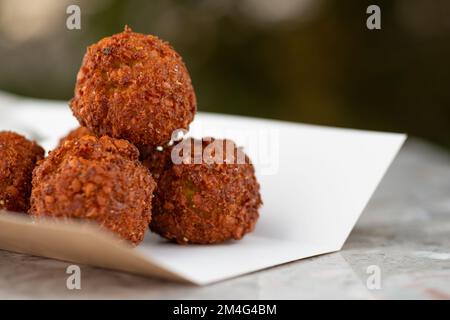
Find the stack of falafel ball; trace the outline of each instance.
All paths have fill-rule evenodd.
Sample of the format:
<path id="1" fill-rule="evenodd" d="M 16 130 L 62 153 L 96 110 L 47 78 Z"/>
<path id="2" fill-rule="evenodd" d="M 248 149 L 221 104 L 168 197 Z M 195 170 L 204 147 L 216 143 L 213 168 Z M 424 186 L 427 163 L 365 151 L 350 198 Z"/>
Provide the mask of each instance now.
<path id="1" fill-rule="evenodd" d="M 214 138 L 173 140 L 173 133 L 181 129 L 187 130 L 196 113 L 196 98 L 189 74 L 181 58 L 170 45 L 154 36 L 136 33 L 126 26 L 123 32 L 103 39 L 88 48 L 77 77 L 74 97 L 69 104 L 81 126 L 61 139 L 59 146 L 44 159 L 44 150 L 34 142 L 12 132 L 0 132 L 0 209 L 29 213 L 34 217 L 62 217 L 91 220 L 108 229 L 134 245 L 140 244 L 148 228 L 169 240 L 178 243 L 214 244 L 233 239 L 240 239 L 254 228 L 259 215 L 258 210 L 262 203 L 253 166 L 245 153 L 230 140 L 219 140 Z M 177 161 L 173 161 L 173 155 L 177 155 Z"/>

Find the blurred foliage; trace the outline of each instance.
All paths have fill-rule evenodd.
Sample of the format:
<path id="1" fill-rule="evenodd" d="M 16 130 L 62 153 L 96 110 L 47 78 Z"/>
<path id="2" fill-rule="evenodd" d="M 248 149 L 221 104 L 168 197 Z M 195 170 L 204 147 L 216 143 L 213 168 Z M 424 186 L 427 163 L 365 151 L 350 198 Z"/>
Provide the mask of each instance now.
<path id="1" fill-rule="evenodd" d="M 170 42 L 183 57 L 191 73 L 196 90 L 201 111 L 221 112 L 328 125 L 401 132 L 423 137 L 450 148 L 450 21 L 450 1 L 396 0 L 376 1 L 382 12 L 382 30 L 371 31 L 366 28 L 366 7 L 375 1 L 299 0 L 253 0 L 121 1 L 107 0 L 87 1 L 38 0 L 31 12 L 29 0 L 0 0 L 0 89 L 34 97 L 66 100 L 71 98 L 76 74 L 87 45 L 97 41 L 101 38 L 121 31 L 126 23 L 138 32 L 155 34 Z M 65 26 L 67 4 L 79 4 L 82 14 L 82 29 L 69 31 Z"/>

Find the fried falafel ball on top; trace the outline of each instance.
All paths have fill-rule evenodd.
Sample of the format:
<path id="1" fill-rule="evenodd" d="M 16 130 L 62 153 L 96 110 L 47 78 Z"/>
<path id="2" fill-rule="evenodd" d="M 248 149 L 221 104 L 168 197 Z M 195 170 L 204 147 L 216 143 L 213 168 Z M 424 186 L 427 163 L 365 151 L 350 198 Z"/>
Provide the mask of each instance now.
<path id="1" fill-rule="evenodd" d="M 86 127 L 98 136 L 107 135 L 115 138 L 126 139 L 138 147 L 145 146 L 160 146 L 170 141 L 172 132 L 177 129 L 187 129 L 196 111 L 196 98 L 189 73 L 180 56 L 169 44 L 154 36 L 132 32 L 130 28 L 126 27 L 124 32 L 103 39 L 88 48 L 77 77 L 74 97 L 70 103 L 71 109 L 81 125 Z"/>
<path id="2" fill-rule="evenodd" d="M 122 238 L 127 240 L 136 245 L 143 240 L 145 232 L 151 219 L 151 201 L 155 183 L 148 171 L 138 160 L 138 149 L 127 141 L 115 139 L 105 136 L 99 138 L 92 136 L 84 136 L 78 139 L 68 141 L 63 145 L 51 152 L 47 158 L 40 163 L 33 173 L 33 184 L 30 213 L 36 217 L 46 216 L 78 218 L 91 220 L 116 233 Z"/>
<path id="3" fill-rule="evenodd" d="M 182 244 L 188 243 L 205 244 L 219 243 L 232 239 L 240 239 L 247 233 L 253 230 L 259 216 L 258 210 L 262 203 L 259 191 L 259 185 L 256 179 L 253 165 L 243 151 L 230 140 L 222 140 L 206 139 L 202 140 L 187 139 L 173 147 L 171 156 L 172 164 L 162 175 L 155 193 L 153 217 L 150 227 L 151 230 L 172 241 Z"/>
<path id="4" fill-rule="evenodd" d="M 59 140 L 59 142 L 58 146 L 60 146 L 62 145 L 67 141 L 81 138 L 82 137 L 88 135 L 92 135 L 96 136 L 90 130 L 85 127 L 79 126 L 79 127 L 72 130 L 65 136 Z"/>
<path id="5" fill-rule="evenodd" d="M 4 209 L 17 212 L 25 212 L 29 209 L 30 203 L 31 183 L 33 170 L 36 165 L 37 161 L 44 157 L 44 149 L 34 142 L 28 140 L 24 137 L 16 133 L 5 131 L 0 131 L 0 209 Z"/>

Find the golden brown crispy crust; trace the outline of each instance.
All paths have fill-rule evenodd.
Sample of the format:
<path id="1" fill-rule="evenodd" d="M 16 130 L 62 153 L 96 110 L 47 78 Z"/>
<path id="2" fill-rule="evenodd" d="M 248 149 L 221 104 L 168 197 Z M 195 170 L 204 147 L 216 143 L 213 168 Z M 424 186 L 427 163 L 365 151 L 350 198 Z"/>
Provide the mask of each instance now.
<path id="1" fill-rule="evenodd" d="M 0 134 L 0 209 L 4 209 L 19 212 L 25 212 L 29 209 L 29 205 L 30 198 L 32 173 L 37 161 L 44 157 L 44 149 L 34 142 L 29 141 L 24 137 L 13 132 L 1 131 Z"/>
<path id="2" fill-rule="evenodd" d="M 244 154 L 245 164 L 234 163 L 224 164 L 211 163 L 193 164 L 194 154 L 183 156 L 182 164 L 171 164 L 169 168 L 165 170 L 160 179 L 153 203 L 154 208 L 152 221 L 150 225 L 151 230 L 170 240 L 181 244 L 188 243 L 206 244 L 217 243 L 232 239 L 240 239 L 247 233 L 252 231 L 259 216 L 258 210 L 262 203 L 259 191 L 259 185 L 256 179 L 253 166 Z M 213 140 L 200 142 L 204 151 Z M 233 144 L 234 154 L 244 153 Z M 182 143 L 190 143 L 194 140 L 189 139 Z M 226 140 L 216 140 L 216 142 L 226 143 Z M 187 164 L 188 159 L 191 163 Z M 214 152 L 210 155 L 214 156 Z"/>
<path id="3" fill-rule="evenodd" d="M 107 135 L 116 138 L 126 139 L 137 146 L 158 146 L 163 145 L 169 141 L 174 130 L 183 128 L 187 129 L 196 111 L 196 98 L 189 74 L 181 58 L 170 45 L 154 36 L 135 33 L 128 28 L 123 32 L 103 39 L 88 48 L 78 75 L 75 90 L 75 95 L 70 104 L 74 114 L 82 126 L 87 127 L 98 136 Z"/>
<path id="4" fill-rule="evenodd" d="M 78 139 L 68 141 L 63 145 L 51 152 L 49 156 L 40 163 L 33 173 L 33 184 L 30 213 L 36 217 L 45 216 L 79 218 L 92 220 L 116 233 L 124 239 L 136 244 L 142 241 L 151 219 L 151 201 L 155 183 L 148 171 L 138 160 L 138 150 L 127 141 L 115 139 L 106 136 L 99 138 L 92 136 L 84 136 Z"/>
<path id="5" fill-rule="evenodd" d="M 64 145 L 63 144 L 67 141 L 77 139 L 87 135 L 94 135 L 90 130 L 85 127 L 84 127 L 81 126 L 75 129 L 74 129 L 67 134 L 67 135 L 60 139 L 58 146 Z"/>

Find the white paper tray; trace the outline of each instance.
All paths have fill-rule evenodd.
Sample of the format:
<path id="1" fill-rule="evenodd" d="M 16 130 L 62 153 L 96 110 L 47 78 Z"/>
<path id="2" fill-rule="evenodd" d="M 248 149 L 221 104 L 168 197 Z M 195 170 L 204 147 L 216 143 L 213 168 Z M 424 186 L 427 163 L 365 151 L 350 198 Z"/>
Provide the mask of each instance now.
<path id="1" fill-rule="evenodd" d="M 403 134 L 373 132 L 316 126 L 232 116 L 199 113 L 191 127 L 191 134 L 198 137 L 203 136 L 227 137 L 235 140 L 239 145 L 244 146 L 255 163 L 264 203 L 255 231 L 240 241 L 234 241 L 220 245 L 200 246 L 181 246 L 168 243 L 151 233 L 139 247 L 133 249 L 109 236 L 99 232 L 90 226 L 82 226 L 60 222 L 31 223 L 26 217 L 15 215 L 0 215 L 0 249 L 20 252 L 181 281 L 186 281 L 201 285 L 226 279 L 291 261 L 340 250 L 375 189 L 406 138 Z M 14 99 L 0 107 L 0 129 L 13 129 L 30 136 L 38 136 L 45 147 L 52 148 L 61 136 L 77 125 L 65 103 Z"/>

